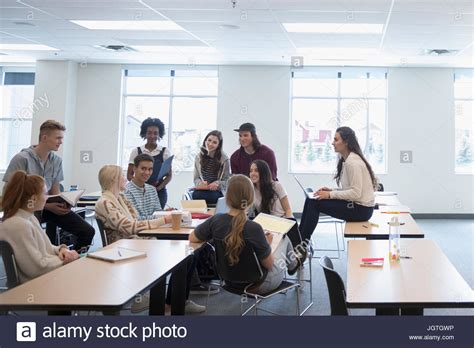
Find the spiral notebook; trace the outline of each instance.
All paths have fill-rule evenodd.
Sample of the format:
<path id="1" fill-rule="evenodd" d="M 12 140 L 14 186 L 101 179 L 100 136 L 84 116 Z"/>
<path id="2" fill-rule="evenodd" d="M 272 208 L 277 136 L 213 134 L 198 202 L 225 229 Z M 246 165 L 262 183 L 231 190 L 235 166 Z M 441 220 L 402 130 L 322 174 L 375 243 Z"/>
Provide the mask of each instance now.
<path id="1" fill-rule="evenodd" d="M 88 257 L 110 262 L 116 262 L 138 258 L 145 257 L 147 256 L 146 252 L 119 247 L 111 248 L 101 250 L 94 252 L 88 254 Z"/>

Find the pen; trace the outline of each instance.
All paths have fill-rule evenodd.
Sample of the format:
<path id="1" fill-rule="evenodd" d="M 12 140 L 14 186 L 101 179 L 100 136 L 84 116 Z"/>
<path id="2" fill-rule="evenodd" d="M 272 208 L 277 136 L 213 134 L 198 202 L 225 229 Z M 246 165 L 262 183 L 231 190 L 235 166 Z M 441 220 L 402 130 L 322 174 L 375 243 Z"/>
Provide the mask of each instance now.
<path id="1" fill-rule="evenodd" d="M 408 256 L 400 256 L 401 259 L 412 259 L 412 257 Z"/>
<path id="2" fill-rule="evenodd" d="M 121 258 L 122 256 L 122 255 L 119 249 L 117 250 L 118 252 L 118 254 Z"/>

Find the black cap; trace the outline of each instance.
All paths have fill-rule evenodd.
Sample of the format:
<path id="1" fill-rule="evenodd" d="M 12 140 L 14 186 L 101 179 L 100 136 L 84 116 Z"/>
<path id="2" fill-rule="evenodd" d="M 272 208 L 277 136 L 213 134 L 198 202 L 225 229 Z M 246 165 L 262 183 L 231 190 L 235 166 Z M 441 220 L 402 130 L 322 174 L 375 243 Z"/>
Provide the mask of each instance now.
<path id="1" fill-rule="evenodd" d="M 248 131 L 254 133 L 256 133 L 256 129 L 254 125 L 251 123 L 245 123 L 241 125 L 240 126 L 238 129 L 234 129 L 234 131 L 239 132 L 244 131 Z"/>

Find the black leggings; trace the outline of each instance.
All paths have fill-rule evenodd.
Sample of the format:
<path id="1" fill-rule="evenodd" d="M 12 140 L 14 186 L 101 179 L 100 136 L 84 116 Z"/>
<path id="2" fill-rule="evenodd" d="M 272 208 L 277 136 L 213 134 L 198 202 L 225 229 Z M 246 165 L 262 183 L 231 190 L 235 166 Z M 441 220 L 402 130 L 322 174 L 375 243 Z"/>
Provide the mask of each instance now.
<path id="1" fill-rule="evenodd" d="M 310 240 L 311 236 L 317 225 L 320 213 L 324 213 L 336 218 L 347 221 L 366 221 L 370 219 L 373 213 L 374 208 L 360 205 L 350 201 L 334 199 L 327 199 L 319 200 L 306 198 L 300 225 L 300 229 L 303 240 Z"/>

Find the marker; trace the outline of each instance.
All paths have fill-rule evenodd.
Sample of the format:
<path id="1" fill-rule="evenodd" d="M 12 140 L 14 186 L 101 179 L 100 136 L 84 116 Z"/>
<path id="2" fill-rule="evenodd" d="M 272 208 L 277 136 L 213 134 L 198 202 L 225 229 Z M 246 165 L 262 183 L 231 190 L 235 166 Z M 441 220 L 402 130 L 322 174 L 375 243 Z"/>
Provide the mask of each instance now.
<path id="1" fill-rule="evenodd" d="M 117 250 L 118 252 L 118 254 L 121 258 L 122 256 L 122 255 L 119 249 Z"/>

